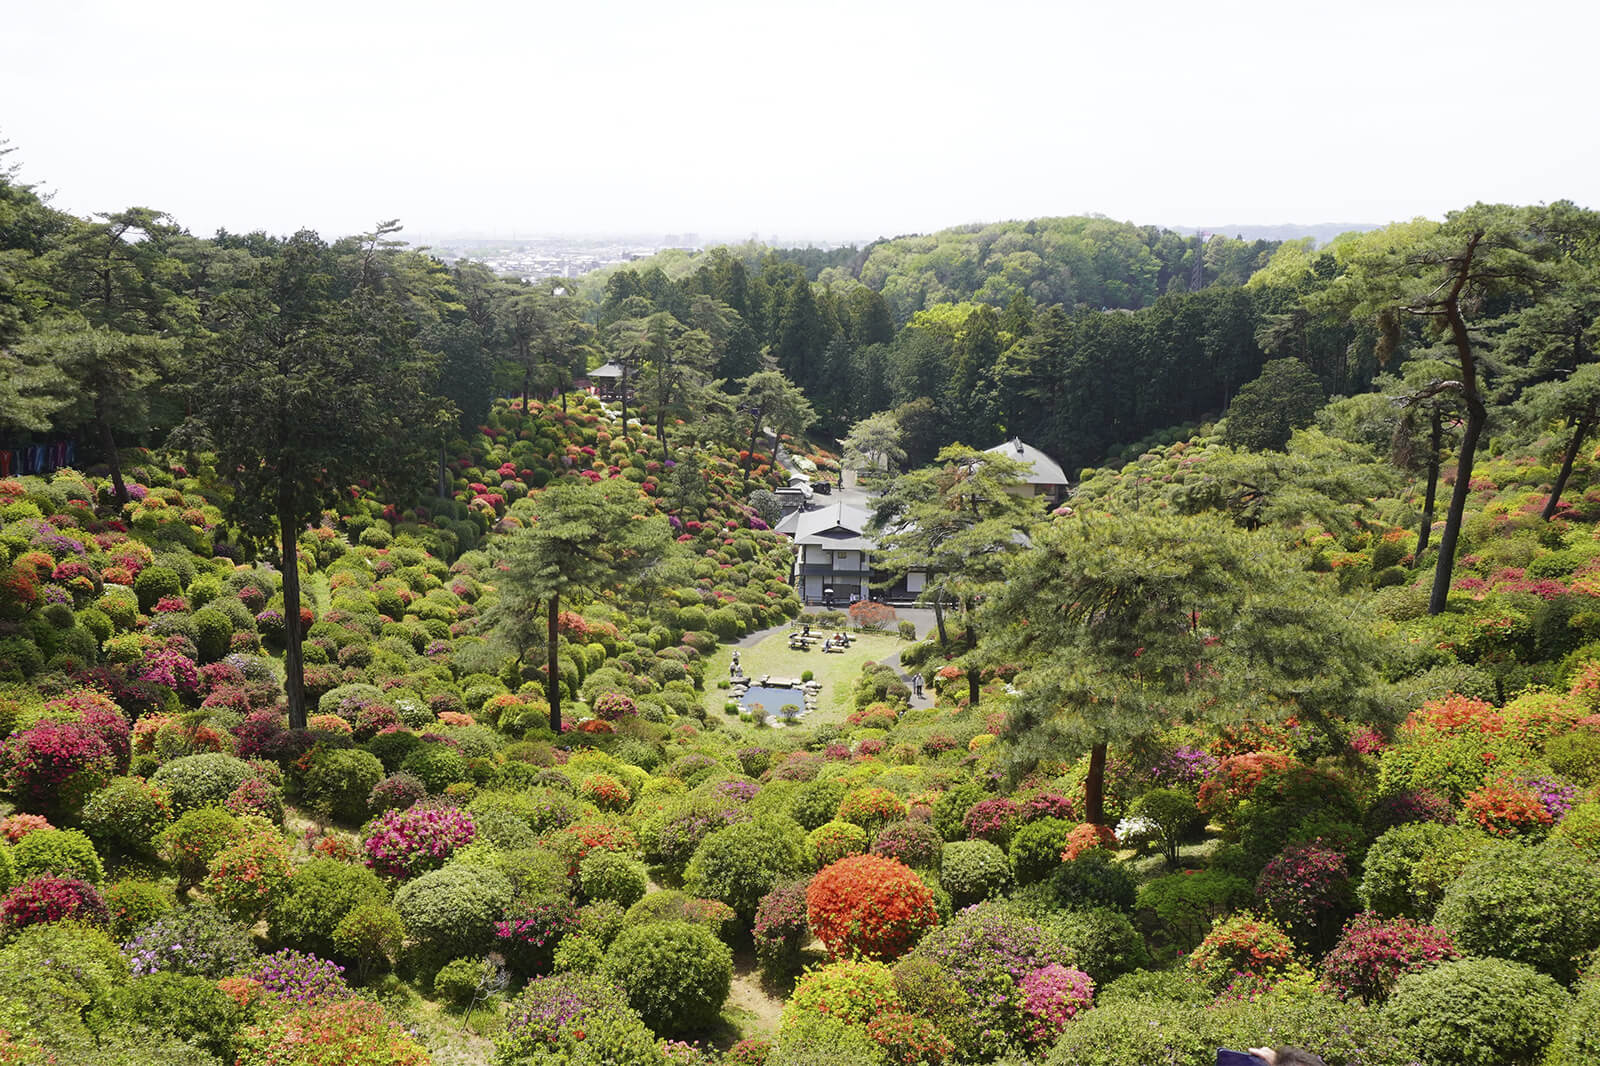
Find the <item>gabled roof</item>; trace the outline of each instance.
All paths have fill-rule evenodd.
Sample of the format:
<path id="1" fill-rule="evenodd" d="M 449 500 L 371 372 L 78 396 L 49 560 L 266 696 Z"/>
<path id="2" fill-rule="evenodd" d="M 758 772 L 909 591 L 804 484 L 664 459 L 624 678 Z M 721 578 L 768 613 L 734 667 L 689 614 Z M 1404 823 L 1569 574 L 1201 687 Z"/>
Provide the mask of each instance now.
<path id="1" fill-rule="evenodd" d="M 608 362 L 595 369 L 587 372 L 588 379 L 603 378 L 609 378 L 620 379 L 623 374 L 623 368 L 615 362 Z"/>
<path id="2" fill-rule="evenodd" d="M 1068 479 L 1064 471 L 1057 463 L 1041 450 L 1014 437 L 1009 441 L 991 448 L 987 452 L 997 454 L 1004 454 L 1022 463 L 1028 464 L 1031 468 L 1024 478 L 1025 483 L 1032 485 L 1068 485 Z"/>
<path id="3" fill-rule="evenodd" d="M 840 502 L 815 510 L 796 513 L 792 536 L 796 545 L 812 545 L 841 550 L 855 550 L 872 551 L 877 549 L 876 541 L 866 536 L 865 530 L 871 515 L 864 509 Z"/>

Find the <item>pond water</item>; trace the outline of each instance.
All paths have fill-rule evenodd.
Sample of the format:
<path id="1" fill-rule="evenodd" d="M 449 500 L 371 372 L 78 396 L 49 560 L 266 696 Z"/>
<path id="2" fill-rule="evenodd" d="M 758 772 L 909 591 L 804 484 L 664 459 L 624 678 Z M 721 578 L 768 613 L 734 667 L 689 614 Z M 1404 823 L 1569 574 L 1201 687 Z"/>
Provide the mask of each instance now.
<path id="1" fill-rule="evenodd" d="M 804 703 L 802 690 L 796 688 L 769 686 L 751 686 L 739 702 L 750 708 L 761 707 L 769 715 L 777 715 L 785 705 L 793 705 L 803 709 Z"/>

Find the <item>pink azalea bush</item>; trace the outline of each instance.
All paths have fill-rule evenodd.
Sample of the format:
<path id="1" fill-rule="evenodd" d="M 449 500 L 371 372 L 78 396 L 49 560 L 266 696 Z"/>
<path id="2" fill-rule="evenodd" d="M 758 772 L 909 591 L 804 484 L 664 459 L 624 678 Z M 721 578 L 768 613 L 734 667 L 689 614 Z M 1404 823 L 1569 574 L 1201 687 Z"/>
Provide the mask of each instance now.
<path id="1" fill-rule="evenodd" d="M 414 806 L 407 809 L 385 811 L 370 823 L 362 842 L 362 852 L 367 865 L 382 875 L 403 879 L 441 867 L 455 850 L 473 842 L 477 828 L 470 814 L 453 806 Z"/>

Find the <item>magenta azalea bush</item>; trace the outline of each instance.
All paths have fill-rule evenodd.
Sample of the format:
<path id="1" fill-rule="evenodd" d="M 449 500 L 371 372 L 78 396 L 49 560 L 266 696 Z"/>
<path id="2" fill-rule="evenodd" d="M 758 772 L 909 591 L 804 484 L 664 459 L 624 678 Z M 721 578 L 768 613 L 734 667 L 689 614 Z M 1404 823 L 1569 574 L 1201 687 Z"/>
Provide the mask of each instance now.
<path id="1" fill-rule="evenodd" d="M 1020 984 L 1023 1010 L 1030 1018 L 1029 1039 L 1034 1046 L 1048 1046 L 1054 1042 L 1072 1019 L 1092 1005 L 1094 990 L 1093 980 L 1080 970 L 1052 963 L 1027 975 Z"/>
<path id="2" fill-rule="evenodd" d="M 82 880 L 47 875 L 23 882 L 11 890 L 0 903 L 0 919 L 7 928 L 18 928 L 42 922 L 77 921 L 103 926 L 109 923 L 110 915 L 104 900 L 94 886 Z"/>
<path id="3" fill-rule="evenodd" d="M 1385 999 L 1402 976 L 1460 956 L 1446 930 L 1402 918 L 1385 919 L 1371 912 L 1363 912 L 1348 923 L 1338 941 L 1321 962 L 1325 988 L 1344 999 L 1359 999 L 1375 1004 Z"/>
<path id="4" fill-rule="evenodd" d="M 1268 914 L 1289 932 L 1303 939 L 1314 939 L 1351 909 L 1354 891 L 1345 854 L 1317 843 L 1288 846 L 1268 863 L 1257 880 L 1256 896 Z"/>
<path id="5" fill-rule="evenodd" d="M 25 805 L 47 810 L 75 810 L 94 792 L 109 782 L 118 770 L 116 754 L 99 732 L 82 722 L 66 723 L 46 720 L 11 735 L 0 749 L 0 765 L 8 788 Z"/>
<path id="6" fill-rule="evenodd" d="M 467 812 L 452 806 L 433 806 L 419 805 L 402 811 L 388 810 L 369 823 L 362 842 L 362 851 L 366 864 L 382 875 L 402 879 L 441 867 L 455 850 L 473 842 L 476 832 L 475 822 Z"/>

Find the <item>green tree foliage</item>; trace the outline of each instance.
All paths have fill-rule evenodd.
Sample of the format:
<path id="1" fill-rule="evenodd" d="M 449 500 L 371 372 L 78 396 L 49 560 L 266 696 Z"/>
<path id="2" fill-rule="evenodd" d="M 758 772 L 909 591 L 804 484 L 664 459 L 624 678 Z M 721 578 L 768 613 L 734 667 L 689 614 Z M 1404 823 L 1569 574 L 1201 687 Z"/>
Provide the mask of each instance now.
<path id="1" fill-rule="evenodd" d="M 513 648 L 520 660 L 537 635 L 537 616 L 543 607 L 547 658 L 546 686 L 552 732 L 561 730 L 561 686 L 557 624 L 563 600 L 569 607 L 622 588 L 636 589 L 643 578 L 666 558 L 672 539 L 666 516 L 639 514 L 645 505 L 632 483 L 620 479 L 591 483 L 579 479 L 563 480 L 551 485 L 538 498 L 529 526 L 498 543 L 501 579 L 500 597 L 489 618 L 496 633 Z"/>
<path id="2" fill-rule="evenodd" d="M 982 451 L 956 444 L 943 449 L 931 466 L 896 479 L 887 492 L 876 500 L 871 526 L 881 539 L 880 566 L 896 575 L 916 570 L 926 574 L 925 590 L 918 599 L 933 605 L 942 648 L 951 648 L 944 611 L 947 603 L 956 607 L 962 616 L 965 648 L 962 661 L 968 679 L 970 705 L 979 704 L 981 662 L 978 657 L 979 629 L 976 606 L 1002 576 L 1004 562 L 1027 544 L 1027 532 L 1037 516 L 1030 499 L 1018 494 L 1027 466 L 1007 454 Z"/>
<path id="3" fill-rule="evenodd" d="M 1266 362 L 1259 377 L 1243 385 L 1228 408 L 1224 439 L 1231 445 L 1254 450 L 1283 450 L 1293 431 L 1311 424 L 1324 399 L 1320 383 L 1297 359 L 1279 359 Z"/>
<path id="4" fill-rule="evenodd" d="M 230 515 L 246 536 L 266 542 L 277 536 L 283 573 L 286 686 L 291 724 L 305 727 L 298 554 L 298 533 L 324 507 L 333 505 L 356 479 L 367 476 L 402 485 L 423 470 L 418 427 L 434 427 L 451 416 L 433 392 L 437 359 L 420 347 L 404 305 L 377 273 L 385 265 L 366 256 L 357 242 L 332 247 L 305 230 L 284 241 L 264 239 L 242 282 L 219 295 L 213 318 L 214 337 L 201 353 L 187 438 L 213 447 L 234 488 Z"/>
<path id="5" fill-rule="evenodd" d="M 1031 550 L 1016 556 L 1002 584 L 981 609 L 1000 654 L 1028 666 L 1021 695 L 1008 723 L 1009 759 L 1018 768 L 1088 750 L 1092 757 L 1086 785 L 1088 821 L 1103 823 L 1104 762 L 1109 745 L 1127 743 L 1175 720 L 1269 720 L 1291 714 L 1325 726 L 1334 713 L 1358 720 L 1373 712 L 1363 707 L 1371 650 L 1352 605 L 1335 601 L 1270 538 L 1234 528 L 1213 518 L 1129 512 L 1060 519 L 1037 530 Z"/>

